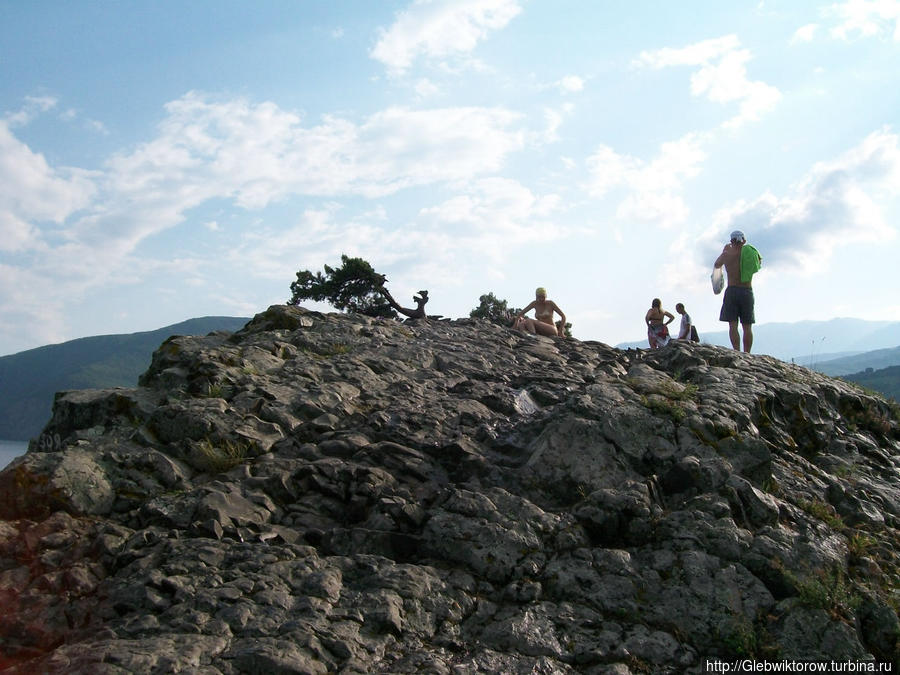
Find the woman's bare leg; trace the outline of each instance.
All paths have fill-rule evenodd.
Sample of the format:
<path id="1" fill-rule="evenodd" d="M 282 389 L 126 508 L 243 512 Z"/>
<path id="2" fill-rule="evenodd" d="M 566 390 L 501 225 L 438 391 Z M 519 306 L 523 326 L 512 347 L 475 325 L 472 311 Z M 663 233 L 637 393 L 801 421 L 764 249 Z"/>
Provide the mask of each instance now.
<path id="1" fill-rule="evenodd" d="M 534 321 L 534 328 L 533 332 L 545 336 L 551 336 L 553 337 L 558 336 L 557 328 L 553 325 L 538 321 Z"/>
<path id="2" fill-rule="evenodd" d="M 536 322 L 530 318 L 524 317 L 515 321 L 512 327 L 517 330 L 533 334 L 536 332 L 534 325 Z"/>

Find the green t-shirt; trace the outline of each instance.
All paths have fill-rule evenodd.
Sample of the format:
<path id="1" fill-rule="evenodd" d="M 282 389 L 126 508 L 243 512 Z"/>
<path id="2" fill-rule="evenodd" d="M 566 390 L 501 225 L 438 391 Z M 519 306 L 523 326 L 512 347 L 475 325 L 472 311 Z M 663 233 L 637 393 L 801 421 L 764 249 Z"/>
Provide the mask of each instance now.
<path id="1" fill-rule="evenodd" d="M 741 275 L 741 283 L 749 283 L 754 275 L 761 267 L 761 257 L 758 251 L 752 245 L 744 244 L 742 248 L 740 265 Z"/>

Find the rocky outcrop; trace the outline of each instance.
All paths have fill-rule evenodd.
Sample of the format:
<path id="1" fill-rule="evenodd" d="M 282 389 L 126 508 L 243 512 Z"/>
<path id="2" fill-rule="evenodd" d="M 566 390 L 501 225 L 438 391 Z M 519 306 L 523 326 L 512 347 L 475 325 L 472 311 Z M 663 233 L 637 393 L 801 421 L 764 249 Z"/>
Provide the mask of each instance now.
<path id="1" fill-rule="evenodd" d="M 237 333 L 170 339 L 159 348 L 138 388 L 59 393 L 46 433 L 62 441 L 52 453 L 33 448 L 0 474 L 0 669 L 14 673 L 120 673 L 143 672 L 265 673 L 574 673 L 702 672 L 706 658 L 897 659 L 900 622 L 897 615 L 900 440 L 896 407 L 845 382 L 765 357 L 682 341 L 657 351 L 617 350 L 600 343 L 525 335 L 477 320 L 405 323 L 276 306 L 257 316 Z"/>

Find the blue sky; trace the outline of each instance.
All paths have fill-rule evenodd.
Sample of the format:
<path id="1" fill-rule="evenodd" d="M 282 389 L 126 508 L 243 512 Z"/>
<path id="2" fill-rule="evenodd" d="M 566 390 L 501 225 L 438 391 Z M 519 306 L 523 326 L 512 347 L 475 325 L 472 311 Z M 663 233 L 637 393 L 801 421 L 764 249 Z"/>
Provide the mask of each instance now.
<path id="1" fill-rule="evenodd" d="M 430 313 L 465 317 L 486 291 L 523 307 L 543 285 L 572 322 L 575 337 L 612 343 L 642 338 L 644 313 L 655 296 L 669 309 L 684 301 L 702 332 L 722 329 L 708 277 L 729 231 L 740 227 L 763 254 L 764 267 L 754 280 L 758 323 L 848 317 L 883 320 L 900 316 L 896 274 L 900 194 L 900 0 L 602 3 L 565 0 L 297 1 L 0 1 L 0 355 L 87 335 L 149 330 L 204 314 L 248 316 L 287 299 L 295 271 L 339 264 L 341 253 L 364 257 L 389 278 L 392 295 L 411 306 L 414 292 L 428 288 Z M 754 350 L 765 351 L 765 330 L 760 326 Z"/>

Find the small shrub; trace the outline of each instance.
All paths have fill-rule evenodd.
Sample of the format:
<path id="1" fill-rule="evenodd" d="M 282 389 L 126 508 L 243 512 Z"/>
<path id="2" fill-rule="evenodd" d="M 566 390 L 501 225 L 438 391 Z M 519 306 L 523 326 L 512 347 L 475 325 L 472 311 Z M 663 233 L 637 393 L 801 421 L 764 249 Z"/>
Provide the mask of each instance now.
<path id="1" fill-rule="evenodd" d="M 349 353 L 352 349 L 352 347 L 344 343 L 339 343 L 332 344 L 328 347 L 324 355 L 329 356 L 335 356 Z"/>
<path id="2" fill-rule="evenodd" d="M 223 390 L 222 384 L 214 383 L 208 383 L 205 388 L 203 392 L 203 396 L 207 398 L 222 398 Z"/>
<path id="3" fill-rule="evenodd" d="M 861 603 L 862 599 L 847 581 L 842 569 L 835 567 L 829 570 L 818 570 L 809 575 L 799 578 L 787 572 L 790 580 L 797 589 L 800 602 L 809 607 L 824 609 L 835 618 L 843 617 L 848 618 Z"/>
<path id="4" fill-rule="evenodd" d="M 676 422 L 680 422 L 685 418 L 687 414 L 684 408 L 677 403 L 657 396 L 649 397 L 642 395 L 640 400 L 642 404 L 654 413 L 664 415 L 669 417 Z"/>
<path id="5" fill-rule="evenodd" d="M 746 616 L 735 615 L 727 624 L 718 630 L 719 639 L 731 655 L 742 657 L 752 657 L 756 655 L 759 647 L 759 641 L 754 625 Z"/>
<path id="6" fill-rule="evenodd" d="M 864 557 L 875 545 L 876 543 L 875 539 L 862 532 L 855 532 L 850 538 L 848 542 L 848 549 L 850 553 L 858 558 Z"/>
<path id="7" fill-rule="evenodd" d="M 842 530 L 845 526 L 841 517 L 835 513 L 833 507 L 818 499 L 815 499 L 810 501 L 802 500 L 797 505 L 810 515 L 824 522 L 835 530 Z"/>
<path id="8" fill-rule="evenodd" d="M 250 447 L 249 443 L 240 443 L 229 440 L 220 445 L 214 445 L 209 439 L 205 439 L 198 444 L 199 451 L 202 457 L 203 468 L 210 473 L 222 473 L 246 461 Z"/>
<path id="9" fill-rule="evenodd" d="M 774 496 L 779 497 L 783 496 L 784 493 L 782 487 L 774 477 L 770 476 L 763 482 L 762 487 L 763 491 Z"/>

